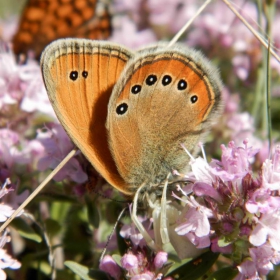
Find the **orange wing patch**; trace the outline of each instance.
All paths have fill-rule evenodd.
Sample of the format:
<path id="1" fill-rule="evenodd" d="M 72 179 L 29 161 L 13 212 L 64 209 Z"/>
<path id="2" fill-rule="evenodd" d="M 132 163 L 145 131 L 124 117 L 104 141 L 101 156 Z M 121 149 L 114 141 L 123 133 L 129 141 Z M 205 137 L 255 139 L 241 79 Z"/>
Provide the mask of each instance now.
<path id="1" fill-rule="evenodd" d="M 22 14 L 18 30 L 13 40 L 14 52 L 18 55 L 22 53 L 26 54 L 31 49 L 34 53 L 36 58 L 39 59 L 41 53 L 47 44 L 55 40 L 61 38 L 71 37 L 95 39 L 105 39 L 109 37 L 111 32 L 111 19 L 107 7 L 102 7 L 101 4 L 97 5 L 97 0 L 66 0 L 62 1 L 58 0 L 29 0 Z"/>
<path id="2" fill-rule="evenodd" d="M 107 114 L 107 108 L 112 89 L 125 66 L 132 54 L 122 48 L 100 42 L 82 39 L 63 39 L 55 42 L 47 47 L 42 56 L 41 62 L 44 79 L 48 94 L 58 118 L 72 140 L 102 176 L 112 185 L 124 193 L 129 194 L 129 190 L 118 172 L 107 143 L 108 143 L 107 133 L 105 125 Z"/>

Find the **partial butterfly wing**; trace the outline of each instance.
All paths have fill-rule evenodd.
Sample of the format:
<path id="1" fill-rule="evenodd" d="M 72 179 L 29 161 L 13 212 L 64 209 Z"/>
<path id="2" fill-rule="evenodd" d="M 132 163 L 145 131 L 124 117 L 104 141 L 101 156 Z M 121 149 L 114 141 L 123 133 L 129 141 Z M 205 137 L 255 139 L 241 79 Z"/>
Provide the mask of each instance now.
<path id="1" fill-rule="evenodd" d="M 82 39 L 60 39 L 49 45 L 42 54 L 41 63 L 41 67 L 45 84 L 50 100 L 58 118 L 72 140 L 93 165 L 109 183 L 124 193 L 129 194 L 126 184 L 119 174 L 113 160 L 108 146 L 107 133 L 105 125 L 108 104 L 112 89 L 118 79 L 128 60 L 134 56 L 131 52 L 117 45 L 109 44 L 105 42 Z"/>
<path id="2" fill-rule="evenodd" d="M 107 125 L 109 133 L 109 141 L 115 162 L 122 177 L 133 187 L 138 187 L 145 182 L 151 184 L 158 184 L 164 180 L 169 172 L 176 170 L 180 172 L 186 171 L 190 159 L 182 147 L 182 143 L 194 155 L 197 149 L 197 143 L 202 140 L 202 137 L 209 128 L 214 115 L 218 113 L 221 106 L 220 97 L 221 84 L 218 72 L 200 53 L 178 44 L 172 47 L 162 44 L 155 47 L 151 47 L 138 52 L 134 59 L 130 60 L 113 91 L 109 106 Z"/>
<path id="3" fill-rule="evenodd" d="M 98 4 L 96 0 L 29 0 L 24 8 L 17 33 L 14 37 L 13 42 L 14 52 L 17 54 L 26 53 L 30 50 L 34 51 L 36 58 L 38 58 L 46 45 L 59 38 L 73 37 L 95 39 L 105 39 L 111 34 L 111 20 L 107 8 L 103 4 Z"/>

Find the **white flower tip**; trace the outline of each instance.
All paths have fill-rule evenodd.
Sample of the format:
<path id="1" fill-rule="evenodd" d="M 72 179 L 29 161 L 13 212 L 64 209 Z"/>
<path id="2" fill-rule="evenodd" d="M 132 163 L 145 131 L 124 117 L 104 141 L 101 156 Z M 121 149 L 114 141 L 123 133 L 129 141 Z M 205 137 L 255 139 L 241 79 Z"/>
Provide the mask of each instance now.
<path id="1" fill-rule="evenodd" d="M 187 149 L 184 144 L 180 144 L 185 151 L 189 156 L 191 159 L 191 160 L 195 160 L 195 159 Z"/>

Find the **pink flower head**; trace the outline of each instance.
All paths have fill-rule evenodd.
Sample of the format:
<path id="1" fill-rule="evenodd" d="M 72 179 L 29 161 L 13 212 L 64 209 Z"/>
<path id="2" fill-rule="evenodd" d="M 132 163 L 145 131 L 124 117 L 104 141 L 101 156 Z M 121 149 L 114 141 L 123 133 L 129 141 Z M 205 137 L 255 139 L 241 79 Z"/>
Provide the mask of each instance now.
<path id="1" fill-rule="evenodd" d="M 167 252 L 159 251 L 156 255 L 148 253 L 147 252 L 146 248 L 141 249 L 140 247 L 131 250 L 127 253 L 121 258 L 121 267 L 126 271 L 125 274 L 129 279 L 146 279 L 151 280 L 156 279 L 159 275 L 163 276 L 162 271 L 160 270 L 164 269 L 164 265 L 167 261 Z"/>
<path id="2" fill-rule="evenodd" d="M 247 202 L 246 203 L 246 208 L 250 213 L 254 213 L 254 214 L 259 212 L 262 213 L 270 212 L 275 210 L 280 209 L 280 197 L 276 197 L 271 195 L 271 191 L 262 187 L 251 194 Z"/>
<path id="3" fill-rule="evenodd" d="M 45 149 L 45 156 L 39 160 L 38 165 L 39 170 L 45 170 L 48 168 L 54 169 L 61 161 L 74 147 L 68 136 L 60 125 L 56 124 L 52 124 L 44 130 L 38 130 L 37 140 L 41 142 Z M 71 158 L 68 162 L 58 174 L 54 178 L 55 180 L 60 181 L 66 178 L 69 178 L 75 182 L 80 183 L 85 182 L 88 178 L 87 174 L 83 171 L 81 166 L 79 162 L 76 158 Z"/>
<path id="4" fill-rule="evenodd" d="M 180 219 L 181 220 L 180 225 L 174 230 L 180 235 L 184 235 L 190 232 L 192 232 L 198 237 L 202 237 L 208 235 L 210 230 L 210 226 L 208 218 L 212 216 L 212 214 L 210 210 L 203 206 L 198 204 L 191 196 L 191 200 L 190 207 L 185 215 L 183 213 Z"/>
<path id="5" fill-rule="evenodd" d="M 7 107 L 12 104 L 18 104 L 20 109 L 25 112 L 29 112 L 40 111 L 49 115 L 53 118 L 55 117 L 53 110 L 48 99 L 42 78 L 40 67 L 37 61 L 29 59 L 23 64 L 17 64 L 15 57 L 11 51 L 0 51 L 0 110 L 7 110 Z"/>
<path id="6" fill-rule="evenodd" d="M 120 268 L 111 256 L 107 255 L 100 261 L 99 268 L 103 271 L 107 272 L 109 275 L 115 279 L 119 279 L 121 274 L 121 270 Z"/>
<path id="7" fill-rule="evenodd" d="M 262 215 L 262 216 L 258 221 L 251 234 L 249 240 L 253 245 L 258 247 L 259 246 L 263 245 L 264 243 L 268 241 L 272 248 L 277 251 L 280 251 L 280 234 L 279 236 L 280 228 L 280 215 L 277 213 L 273 213 L 267 212 Z"/>
<path id="8" fill-rule="evenodd" d="M 138 259 L 136 256 L 131 253 L 124 255 L 121 260 L 121 266 L 125 269 L 131 274 L 137 274 L 138 272 L 138 268 L 139 264 Z"/>
<path id="9" fill-rule="evenodd" d="M 277 146 L 274 154 L 272 160 L 267 159 L 264 163 L 262 169 L 262 175 L 263 183 L 264 187 L 265 187 L 272 191 L 275 190 L 279 190 L 280 188 L 280 146 Z"/>
<path id="10" fill-rule="evenodd" d="M 237 267 L 240 273 L 241 274 L 248 279 L 259 279 L 259 276 L 268 274 L 270 270 L 273 270 L 273 265 L 271 262 L 272 258 L 273 260 L 274 252 L 270 246 L 264 245 L 263 246 L 249 249 L 251 260 L 246 260 L 243 262 Z"/>
<path id="11" fill-rule="evenodd" d="M 130 224 L 132 225 L 124 225 L 121 230 L 120 233 L 121 236 L 126 239 L 130 239 L 133 245 L 134 246 L 138 246 L 142 247 L 147 244 L 145 242 L 145 241 L 142 235 L 136 228 L 134 224 Z M 143 223 L 147 225 L 146 221 L 142 221 L 145 222 Z"/>
<path id="12" fill-rule="evenodd" d="M 163 265 L 167 262 L 168 258 L 168 254 L 165 252 L 161 251 L 157 253 L 154 260 L 154 264 L 155 268 L 159 269 L 163 267 Z"/>
<path id="13" fill-rule="evenodd" d="M 216 165 L 214 173 L 215 175 L 220 177 L 224 181 L 229 181 L 233 180 L 240 179 L 246 175 L 247 173 L 251 171 L 250 164 L 251 159 L 255 156 L 259 149 L 255 149 L 247 146 L 247 139 L 244 143 L 244 147 L 236 147 L 233 141 L 229 142 L 228 147 L 221 145 L 222 153 L 222 158 L 221 162 L 215 161 L 211 164 L 214 168 L 214 164 Z"/>

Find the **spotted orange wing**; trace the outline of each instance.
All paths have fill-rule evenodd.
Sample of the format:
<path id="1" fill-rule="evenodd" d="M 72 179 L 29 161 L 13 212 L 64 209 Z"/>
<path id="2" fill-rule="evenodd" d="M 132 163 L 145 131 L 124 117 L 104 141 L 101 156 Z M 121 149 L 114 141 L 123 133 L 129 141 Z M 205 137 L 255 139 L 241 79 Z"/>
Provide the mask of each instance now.
<path id="1" fill-rule="evenodd" d="M 126 183 L 120 175 L 110 152 L 105 124 L 107 116 L 107 109 L 112 90 L 120 75 L 129 60 L 134 56 L 133 53 L 118 45 L 106 43 L 107 42 L 82 39 L 60 39 L 49 45 L 44 51 L 41 58 L 41 67 L 45 84 L 50 100 L 59 120 L 70 137 L 77 146 L 88 159 L 99 173 L 113 186 L 124 193 L 131 194 Z"/>
<path id="2" fill-rule="evenodd" d="M 94 0 L 29 0 L 23 11 L 18 30 L 13 39 L 14 52 L 17 54 L 26 53 L 31 49 L 34 53 L 37 60 L 45 46 L 56 39 L 60 38 L 73 37 L 95 39 L 105 39 L 110 35 L 111 29 L 110 16 L 108 10 L 108 8 Z"/>

